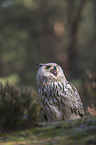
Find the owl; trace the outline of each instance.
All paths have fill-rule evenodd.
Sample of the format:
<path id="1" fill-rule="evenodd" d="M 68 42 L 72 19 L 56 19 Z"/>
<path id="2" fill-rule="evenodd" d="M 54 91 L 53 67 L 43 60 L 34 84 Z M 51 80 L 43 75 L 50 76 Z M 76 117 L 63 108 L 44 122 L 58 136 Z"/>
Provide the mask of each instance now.
<path id="1" fill-rule="evenodd" d="M 39 102 L 41 107 L 40 111 L 41 109 L 40 115 L 41 113 L 41 118 L 46 121 L 66 120 L 71 120 L 83 117 L 84 116 L 84 112 L 82 103 L 79 95 L 77 90 L 72 83 L 68 82 L 65 76 L 61 67 L 55 63 L 48 63 L 46 64 L 38 64 L 40 67 L 37 73 L 37 78 L 38 94 Z"/>

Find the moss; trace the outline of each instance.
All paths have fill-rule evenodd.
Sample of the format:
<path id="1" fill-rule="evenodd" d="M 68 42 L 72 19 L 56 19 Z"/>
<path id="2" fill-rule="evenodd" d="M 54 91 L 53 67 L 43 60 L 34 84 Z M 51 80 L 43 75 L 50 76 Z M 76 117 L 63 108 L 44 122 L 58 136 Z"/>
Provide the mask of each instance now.
<path id="1" fill-rule="evenodd" d="M 85 145 L 90 144 L 94 145 L 96 141 L 95 136 L 96 138 L 96 116 L 93 117 L 83 118 L 71 121 L 65 121 L 67 122 L 61 121 L 49 123 L 44 123 L 38 124 L 33 128 L 22 131 L 14 132 L 10 133 L 2 134 L 1 139 L 0 137 L 2 145 L 7 145 L 10 141 L 10 145 L 13 143 L 14 144 L 20 145 L 20 144 L 24 145 L 23 144 L 31 145 L 29 144 L 35 145 L 39 144 L 50 145 L 70 145 L 68 144 L 73 145 L 77 144 L 80 145 Z"/>

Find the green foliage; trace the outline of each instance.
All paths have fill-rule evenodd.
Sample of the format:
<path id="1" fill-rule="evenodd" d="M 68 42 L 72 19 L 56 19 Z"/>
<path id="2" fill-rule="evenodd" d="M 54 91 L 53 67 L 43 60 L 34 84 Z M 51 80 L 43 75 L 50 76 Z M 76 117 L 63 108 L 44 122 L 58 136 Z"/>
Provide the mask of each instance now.
<path id="1" fill-rule="evenodd" d="M 39 108 L 33 95 L 32 94 L 31 90 L 28 90 L 28 89 L 24 87 L 20 87 L 12 85 L 8 83 L 7 83 L 4 85 L 3 86 L 1 82 L 0 87 L 0 129 L 14 129 L 20 127 L 27 127 L 33 125 L 37 121 L 39 114 Z"/>
<path id="2" fill-rule="evenodd" d="M 18 74 L 12 74 L 6 77 L 1 77 L 0 79 L 0 83 L 1 81 L 4 85 L 7 81 L 8 82 L 15 84 L 18 84 L 16 83 L 20 82 L 20 78 Z"/>

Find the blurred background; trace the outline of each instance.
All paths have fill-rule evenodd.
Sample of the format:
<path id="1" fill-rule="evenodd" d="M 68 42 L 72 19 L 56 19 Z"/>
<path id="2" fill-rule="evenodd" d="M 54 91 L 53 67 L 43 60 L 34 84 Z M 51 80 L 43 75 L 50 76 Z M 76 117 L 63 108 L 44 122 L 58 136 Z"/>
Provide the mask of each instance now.
<path id="1" fill-rule="evenodd" d="M 79 1 L 73 0 L 41 0 L 0 0 L 0 81 L 4 83 L 7 81 L 11 82 L 15 84 L 22 84 L 29 87 L 32 86 L 33 90 L 37 92 L 36 78 L 36 74 L 38 69 L 36 66 L 37 63 L 41 63 L 54 62 L 58 64 L 62 67 L 67 78 L 70 81 L 75 85 L 79 92 L 84 105 L 85 111 L 88 106 L 96 105 L 96 0 L 77 0 Z"/>

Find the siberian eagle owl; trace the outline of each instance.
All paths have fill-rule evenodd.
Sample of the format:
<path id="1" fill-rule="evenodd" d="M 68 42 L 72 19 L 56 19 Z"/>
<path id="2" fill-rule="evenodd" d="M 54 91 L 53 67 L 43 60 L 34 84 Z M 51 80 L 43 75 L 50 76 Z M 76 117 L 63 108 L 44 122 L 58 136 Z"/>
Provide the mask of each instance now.
<path id="1" fill-rule="evenodd" d="M 48 121 L 63 120 L 71 120 L 79 118 L 83 116 L 84 114 L 83 106 L 79 95 L 77 90 L 76 89 L 73 84 L 67 81 L 65 76 L 61 67 L 55 63 L 48 63 L 46 64 L 38 64 L 40 67 L 37 73 L 37 78 L 38 92 L 39 100 L 41 107 L 41 114 L 42 118 L 46 118 L 44 119 Z"/>

